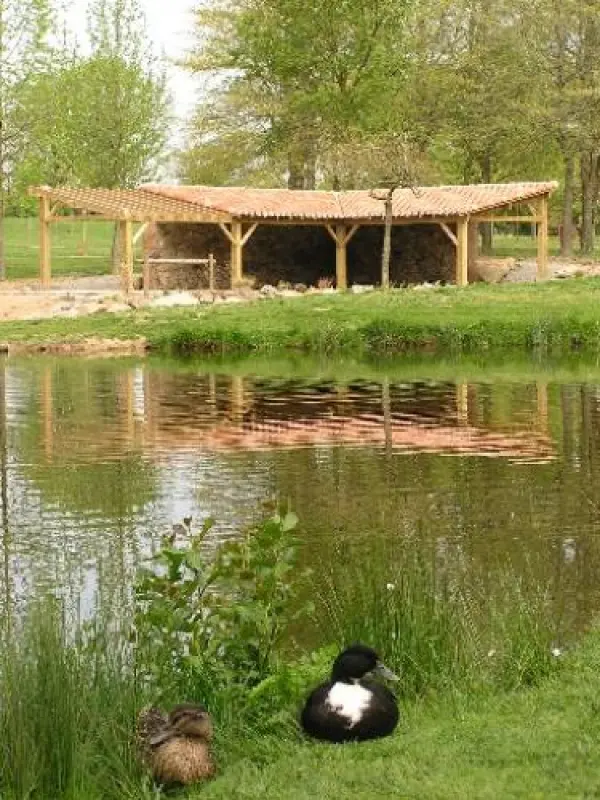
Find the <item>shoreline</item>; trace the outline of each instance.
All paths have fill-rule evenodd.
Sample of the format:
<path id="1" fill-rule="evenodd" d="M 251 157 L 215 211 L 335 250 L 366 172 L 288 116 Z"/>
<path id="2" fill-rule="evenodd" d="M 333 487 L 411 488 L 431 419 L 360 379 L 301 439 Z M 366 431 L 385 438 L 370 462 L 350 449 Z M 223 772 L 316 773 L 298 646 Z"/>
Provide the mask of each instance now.
<path id="1" fill-rule="evenodd" d="M 351 293 L 337 293 L 220 304 L 201 304 L 171 308 L 133 308 L 111 313 L 0 322 L 0 351 L 9 354 L 142 355 L 148 353 L 183 355 L 283 355 L 287 354 L 340 355 L 368 358 L 415 353 L 442 354 L 464 353 L 485 354 L 512 351 L 535 353 L 560 352 L 600 353 L 600 278 L 585 278 L 536 284 L 473 285 L 460 289 L 451 286 Z"/>

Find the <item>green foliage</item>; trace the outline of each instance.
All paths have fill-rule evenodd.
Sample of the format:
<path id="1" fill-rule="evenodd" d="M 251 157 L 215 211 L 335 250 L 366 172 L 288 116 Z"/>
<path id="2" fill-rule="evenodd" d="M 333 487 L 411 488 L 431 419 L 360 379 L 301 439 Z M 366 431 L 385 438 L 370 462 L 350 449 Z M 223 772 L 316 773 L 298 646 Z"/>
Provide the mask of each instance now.
<path id="1" fill-rule="evenodd" d="M 67 184 L 115 187 L 128 187 L 155 176 L 166 143 L 169 114 L 169 101 L 162 64 L 151 52 L 146 44 L 143 15 L 136 0 L 99 0 L 90 8 L 89 23 L 92 51 L 88 56 L 67 48 L 58 52 L 47 69 L 36 73 L 20 87 L 17 115 L 26 133 L 22 155 L 11 174 L 13 211 L 19 208 L 19 198 L 30 184 Z"/>
<path id="2" fill-rule="evenodd" d="M 133 796 L 133 786 L 139 783 L 132 751 L 135 710 L 139 702 L 128 647 L 119 633 L 109 633 L 105 622 L 102 635 L 90 628 L 73 641 L 63 607 L 49 596 L 28 611 L 24 626 L 3 635 L 0 665 L 0 796 L 5 800 L 40 800 L 84 796 L 93 800 Z"/>
<path id="3" fill-rule="evenodd" d="M 393 554 L 375 542 L 361 560 L 357 553 L 347 559 L 336 558 L 325 579 L 317 614 L 325 641 L 335 640 L 340 648 L 354 641 L 369 642 L 379 649 L 384 660 L 400 676 L 399 693 L 410 700 L 433 692 L 441 694 L 479 690 L 511 690 L 538 683 L 559 664 L 552 648 L 559 634 L 547 593 L 532 579 L 527 590 L 522 580 L 509 569 L 499 568 L 494 576 L 493 587 L 487 590 L 475 582 L 465 580 L 460 567 L 449 560 L 441 564 L 423 554 L 419 544 L 409 542 L 393 547 Z"/>
<path id="4" fill-rule="evenodd" d="M 152 566 L 142 569 L 136 588 L 136 631 L 140 657 L 140 669 L 149 685 L 155 690 L 167 695 L 202 697 L 215 711 L 236 696 L 241 703 L 245 693 L 275 672 L 276 652 L 291 623 L 307 615 L 308 607 L 293 608 L 299 574 L 292 574 L 297 561 L 297 547 L 293 532 L 297 522 L 295 515 L 275 516 L 245 531 L 240 539 L 223 542 L 215 546 L 207 537 L 212 527 L 212 520 L 180 547 L 174 546 L 173 537 L 167 537 L 152 560 Z"/>

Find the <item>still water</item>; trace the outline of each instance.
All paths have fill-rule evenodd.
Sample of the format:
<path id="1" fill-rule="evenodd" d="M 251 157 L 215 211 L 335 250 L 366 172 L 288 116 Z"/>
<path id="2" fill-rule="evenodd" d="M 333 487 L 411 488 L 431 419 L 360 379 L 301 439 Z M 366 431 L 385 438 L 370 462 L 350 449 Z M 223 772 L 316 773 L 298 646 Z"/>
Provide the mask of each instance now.
<path id="1" fill-rule="evenodd" d="M 201 363 L 43 358 L 0 361 L 0 559 L 0 609 L 22 607 L 30 597 L 49 589 L 69 599 L 86 617 L 103 596 L 117 603 L 128 594 L 135 568 L 172 524 L 190 514 L 198 526 L 208 515 L 217 519 L 214 537 L 235 536 L 244 525 L 260 517 L 264 500 L 288 501 L 301 519 L 302 560 L 316 570 L 353 552 L 352 543 L 366 559 L 377 540 L 412 539 L 435 558 L 450 557 L 467 572 L 490 578 L 499 564 L 509 563 L 527 579 L 541 580 L 549 587 L 557 614 L 568 616 L 570 626 L 584 627 L 600 609 L 600 481 L 600 379 L 574 380 L 552 372 L 488 375 L 480 368 L 475 379 L 456 380 L 434 366 L 409 379 L 396 367 L 365 370 L 360 367 L 307 369 L 298 363 L 275 369 L 237 365 L 234 371 Z"/>

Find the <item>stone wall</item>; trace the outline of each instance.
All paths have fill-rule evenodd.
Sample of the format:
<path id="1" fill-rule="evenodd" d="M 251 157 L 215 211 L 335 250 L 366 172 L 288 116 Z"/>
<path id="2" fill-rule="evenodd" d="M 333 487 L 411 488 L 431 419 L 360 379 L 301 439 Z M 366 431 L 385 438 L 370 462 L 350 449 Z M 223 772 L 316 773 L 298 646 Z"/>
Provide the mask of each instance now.
<path id="1" fill-rule="evenodd" d="M 319 279 L 335 280 L 335 244 L 324 226 L 259 226 L 244 247 L 244 276 L 255 278 L 257 286 L 285 281 L 294 284 L 316 285 Z M 390 280 L 397 285 L 427 281 L 453 281 L 455 269 L 455 248 L 438 225 L 397 226 L 392 230 Z M 216 288 L 230 289 L 230 243 L 217 225 L 183 224 L 149 225 L 144 238 L 145 253 L 151 258 L 207 258 L 211 251 L 216 260 Z M 383 228 L 379 226 L 361 227 L 348 244 L 348 283 L 378 284 L 380 280 Z M 153 265 L 151 269 L 150 289 L 199 289 L 208 287 L 208 267 L 188 265 Z"/>

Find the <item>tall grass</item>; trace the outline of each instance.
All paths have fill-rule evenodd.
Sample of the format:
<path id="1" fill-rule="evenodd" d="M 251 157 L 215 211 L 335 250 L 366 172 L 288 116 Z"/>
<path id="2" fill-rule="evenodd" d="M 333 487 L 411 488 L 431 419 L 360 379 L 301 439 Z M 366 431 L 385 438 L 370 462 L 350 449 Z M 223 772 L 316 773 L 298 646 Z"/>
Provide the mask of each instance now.
<path id="1" fill-rule="evenodd" d="M 345 556 L 336 560 L 324 578 L 325 590 L 318 593 L 320 600 L 317 616 L 324 641 L 335 641 L 340 648 L 356 640 L 372 644 L 400 677 L 399 692 L 405 698 L 449 692 L 509 690 L 536 683 L 548 674 L 556 663 L 553 646 L 558 636 L 557 624 L 553 616 L 548 592 L 536 580 L 526 581 L 509 567 L 498 568 L 491 588 L 457 565 L 441 564 L 435 556 L 428 559 L 421 548 L 409 543 L 393 547 L 393 552 L 382 552 L 383 545 L 374 544 L 368 557 Z"/>
<path id="2" fill-rule="evenodd" d="M 142 797 L 132 749 L 135 709 L 139 702 L 130 660 L 125 645 L 107 637 L 82 637 L 70 642 L 65 621 L 58 604 L 48 600 L 30 612 L 16 640 L 5 642 L 0 667 L 0 797 L 6 800 L 65 798 L 115 798 Z"/>
<path id="3" fill-rule="evenodd" d="M 508 569 L 494 577 L 492 591 L 465 579 L 468 573 L 447 554 L 425 557 L 422 549 L 410 544 L 387 553 L 383 545 L 372 545 L 366 559 L 339 557 L 320 586 L 317 622 L 325 644 L 313 653 L 293 653 L 286 647 L 273 661 L 270 675 L 246 686 L 241 673 L 236 691 L 210 685 L 187 673 L 170 674 L 166 683 L 148 681 L 152 648 L 132 648 L 127 620 L 106 620 L 100 615 L 94 626 L 74 634 L 56 600 L 34 606 L 21 627 L 5 639 L 0 658 L 0 797 L 4 800 L 149 800 L 155 792 L 135 759 L 134 734 L 137 710 L 150 700 L 166 704 L 192 699 L 206 703 L 215 719 L 217 760 L 221 771 L 226 771 L 237 762 L 250 759 L 254 769 L 273 761 L 301 742 L 297 721 L 298 709 L 309 690 L 327 675 L 338 648 L 356 639 L 373 645 L 401 677 L 400 692 L 405 704 L 414 698 L 489 693 L 535 684 L 559 662 L 551 653 L 555 629 L 546 592 L 537 585 L 529 586 Z"/>

